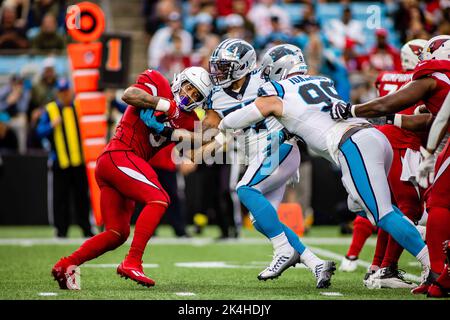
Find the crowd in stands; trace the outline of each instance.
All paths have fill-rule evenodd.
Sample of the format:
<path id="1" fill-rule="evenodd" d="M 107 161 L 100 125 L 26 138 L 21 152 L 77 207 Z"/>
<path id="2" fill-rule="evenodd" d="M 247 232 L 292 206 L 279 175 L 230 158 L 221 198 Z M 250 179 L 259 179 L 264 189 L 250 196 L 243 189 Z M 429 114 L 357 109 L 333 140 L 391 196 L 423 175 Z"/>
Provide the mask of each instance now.
<path id="1" fill-rule="evenodd" d="M 450 26 L 450 5 L 448 1 L 438 0 L 419 1 L 415 0 L 387 0 L 379 2 L 340 1 L 290 0 L 281 1 L 273 0 L 191 0 L 187 1 L 165 0 L 158 1 L 144 0 L 143 14 L 146 20 L 145 29 L 151 37 L 148 49 L 148 66 L 161 71 L 170 78 L 185 67 L 192 65 L 200 65 L 207 68 L 209 55 L 217 44 L 225 38 L 233 37 L 242 38 L 250 42 L 260 54 L 275 44 L 290 43 L 297 45 L 304 51 L 311 74 L 324 74 L 334 79 L 342 97 L 356 102 L 366 100 L 374 96 L 374 91 L 370 90 L 376 73 L 381 70 L 392 70 L 401 68 L 399 50 L 402 43 L 415 38 L 428 39 L 435 34 L 448 34 Z M 370 8 L 371 4 L 375 4 L 376 8 Z"/>
<path id="2" fill-rule="evenodd" d="M 57 78 L 54 58 L 45 59 L 39 70 L 28 70 L 24 69 L 9 75 L 0 87 L 0 149 L 6 149 L 24 152 L 30 148 L 41 148 L 41 143 L 35 136 L 35 126 L 44 106 L 55 98 L 55 86 Z M 60 0 L 5 0 L 0 2 L 0 56 L 11 56 L 23 54 L 32 54 L 45 55 L 63 54 L 66 44 L 66 36 L 64 28 L 65 2 Z"/>

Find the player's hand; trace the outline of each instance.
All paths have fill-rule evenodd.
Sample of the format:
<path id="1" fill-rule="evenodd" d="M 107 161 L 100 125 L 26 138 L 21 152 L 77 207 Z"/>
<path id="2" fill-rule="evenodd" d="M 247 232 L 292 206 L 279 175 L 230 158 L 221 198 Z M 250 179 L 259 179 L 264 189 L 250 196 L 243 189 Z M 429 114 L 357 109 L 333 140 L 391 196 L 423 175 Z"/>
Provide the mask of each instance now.
<path id="1" fill-rule="evenodd" d="M 330 107 L 330 114 L 331 118 L 335 120 L 344 119 L 344 120 L 349 118 L 353 116 L 351 112 L 351 107 L 353 106 L 349 103 L 343 103 L 345 102 L 339 100 L 332 103 Z"/>
<path id="2" fill-rule="evenodd" d="M 146 109 L 140 111 L 140 117 L 141 119 L 146 125 L 148 127 L 154 132 L 158 134 L 160 134 L 164 129 L 164 124 L 161 123 L 157 121 L 155 114 L 153 109 Z"/>
<path id="3" fill-rule="evenodd" d="M 423 188 L 427 188 L 433 183 L 434 179 L 434 169 L 436 160 L 435 155 L 429 152 L 424 148 L 420 146 L 420 151 L 422 155 L 422 161 L 419 166 L 416 176 L 416 180 L 419 185 Z"/>

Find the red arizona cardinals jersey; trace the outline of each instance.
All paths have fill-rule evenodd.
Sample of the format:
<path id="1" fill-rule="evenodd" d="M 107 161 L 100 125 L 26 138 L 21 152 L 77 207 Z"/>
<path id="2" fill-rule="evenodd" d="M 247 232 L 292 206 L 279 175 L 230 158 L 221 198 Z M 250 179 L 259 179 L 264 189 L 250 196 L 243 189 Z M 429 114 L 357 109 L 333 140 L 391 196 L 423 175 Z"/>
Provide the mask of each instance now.
<path id="1" fill-rule="evenodd" d="M 391 125 L 384 125 L 377 128 L 384 133 L 390 142 L 393 148 L 405 149 L 408 148 L 415 150 L 419 150 L 421 143 L 421 136 L 413 132 Z M 384 71 L 379 74 L 376 80 L 375 85 L 380 96 L 384 96 L 396 91 L 412 80 L 413 71 L 402 72 L 396 71 Z M 414 105 L 397 113 L 410 115 L 414 113 L 414 109 L 418 105 Z"/>
<path id="2" fill-rule="evenodd" d="M 147 161 L 161 148 L 166 145 L 165 140 L 162 142 L 157 142 L 151 134 L 149 129 L 140 118 L 140 108 L 129 105 L 122 117 L 113 137 L 105 149 L 105 151 L 122 150 L 131 150 L 138 156 Z M 154 96 L 158 96 L 168 99 L 173 99 L 173 95 L 168 81 L 160 72 L 153 70 L 146 70 L 138 76 L 136 83 L 133 86 L 141 89 Z M 190 131 L 194 130 L 194 123 L 198 118 L 195 112 L 188 112 L 178 109 L 173 118 L 169 120 L 171 126 L 177 128 L 183 128 Z"/>
<path id="3" fill-rule="evenodd" d="M 429 111 L 434 115 L 438 113 L 450 89 L 450 61 L 444 60 L 426 60 L 428 61 L 423 61 L 417 65 L 414 71 L 413 80 L 415 80 L 426 77 L 430 77 L 436 80 L 436 86 L 434 90 L 425 97 L 423 99 L 424 103 Z"/>

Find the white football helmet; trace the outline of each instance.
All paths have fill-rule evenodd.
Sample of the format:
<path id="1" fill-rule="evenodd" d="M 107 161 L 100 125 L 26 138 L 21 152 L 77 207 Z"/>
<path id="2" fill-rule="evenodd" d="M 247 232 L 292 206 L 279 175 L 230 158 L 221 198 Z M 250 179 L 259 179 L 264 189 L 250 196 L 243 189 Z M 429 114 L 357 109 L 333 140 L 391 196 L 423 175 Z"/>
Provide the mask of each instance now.
<path id="1" fill-rule="evenodd" d="M 213 52 L 210 58 L 209 63 L 210 74 L 213 84 L 225 88 L 231 85 L 231 83 L 244 77 L 254 69 L 256 65 L 256 50 L 247 42 L 240 39 L 227 39 L 220 43 Z"/>
<path id="2" fill-rule="evenodd" d="M 301 49 L 291 44 L 282 44 L 269 49 L 263 56 L 261 65 L 262 75 L 267 80 L 273 80 L 278 81 L 286 78 L 290 74 L 297 72 L 303 74 L 307 74 L 307 67 Z"/>
<path id="3" fill-rule="evenodd" d="M 200 67 L 190 67 L 185 69 L 180 73 L 174 76 L 174 79 L 171 87 L 174 98 L 178 106 L 182 109 L 186 111 L 191 111 L 197 107 L 202 105 L 206 100 L 210 93 L 212 88 L 212 84 L 210 79 L 209 74 L 204 68 Z M 201 95 L 200 99 L 187 105 L 186 103 L 188 102 L 190 97 L 186 97 L 188 96 L 181 94 L 181 90 L 182 86 L 186 81 L 192 84 L 198 90 Z M 191 98 L 191 102 L 195 100 Z"/>
<path id="4" fill-rule="evenodd" d="M 431 38 L 427 43 L 424 48 L 420 57 L 420 60 L 429 60 L 433 59 L 440 60 L 450 60 L 450 35 L 441 35 Z"/>
<path id="5" fill-rule="evenodd" d="M 402 46 L 401 51 L 401 61 L 403 70 L 407 71 L 415 68 L 419 61 L 419 57 L 427 43 L 427 40 L 419 39 L 415 39 L 408 42 Z"/>

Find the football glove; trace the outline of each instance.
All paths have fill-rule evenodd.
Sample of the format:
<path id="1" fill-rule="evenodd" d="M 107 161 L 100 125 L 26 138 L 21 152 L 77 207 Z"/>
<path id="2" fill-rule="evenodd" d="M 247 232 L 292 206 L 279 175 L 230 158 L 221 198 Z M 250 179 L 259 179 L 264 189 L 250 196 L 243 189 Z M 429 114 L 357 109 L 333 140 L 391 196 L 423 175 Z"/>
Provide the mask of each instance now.
<path id="1" fill-rule="evenodd" d="M 418 168 L 416 176 L 416 180 L 419 185 L 423 188 L 427 188 L 433 183 L 434 179 L 434 170 L 436 159 L 435 155 L 429 152 L 424 148 L 420 146 L 420 151 L 422 155 L 422 160 Z"/>
<path id="2" fill-rule="evenodd" d="M 338 100 L 338 101 L 333 102 L 331 106 L 329 106 L 330 108 L 330 114 L 331 118 L 335 120 L 344 119 L 344 120 L 354 116 L 351 113 L 351 109 L 352 105 L 349 103 L 345 103 L 342 101 Z"/>
<path id="3" fill-rule="evenodd" d="M 154 113 L 154 109 L 147 109 L 145 110 L 141 110 L 140 113 L 140 117 L 142 121 L 146 124 L 146 126 L 150 128 L 152 132 L 159 134 L 163 131 L 165 125 L 159 122 L 158 122 L 156 118 Z"/>

